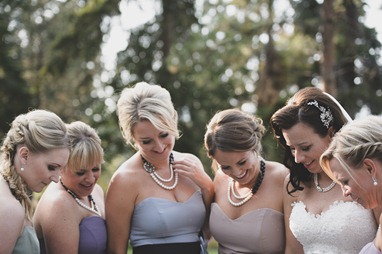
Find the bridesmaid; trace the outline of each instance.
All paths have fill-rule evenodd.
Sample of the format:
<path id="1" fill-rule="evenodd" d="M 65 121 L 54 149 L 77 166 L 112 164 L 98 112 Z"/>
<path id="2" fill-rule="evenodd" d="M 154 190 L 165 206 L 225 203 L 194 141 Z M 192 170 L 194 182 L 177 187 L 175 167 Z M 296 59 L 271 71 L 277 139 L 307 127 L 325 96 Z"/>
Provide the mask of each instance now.
<path id="1" fill-rule="evenodd" d="M 31 192 L 41 192 L 51 181 L 58 182 L 60 169 L 66 165 L 69 157 L 69 145 L 66 127 L 63 121 L 54 113 L 44 110 L 37 109 L 18 116 L 14 119 L 1 147 L 0 174 L 0 253 L 6 253 L 21 254 L 25 253 L 32 254 L 37 254 L 40 252 L 38 240 L 32 222 L 32 214 L 33 208 L 30 198 Z"/>
<path id="2" fill-rule="evenodd" d="M 262 146 L 261 141 L 265 130 L 261 119 L 236 109 L 226 109 L 214 115 L 208 124 L 204 139 L 204 143 L 208 154 L 216 165 L 214 182 L 215 194 L 215 199 L 211 206 L 211 212 L 209 225 L 212 236 L 219 242 L 219 254 L 240 253 L 284 253 L 285 241 L 283 207 L 283 182 L 289 171 L 282 164 L 266 160 L 262 155 Z"/>
<path id="3" fill-rule="evenodd" d="M 52 184 L 46 189 L 37 206 L 34 218 L 34 223 L 40 243 L 41 253 L 75 253 L 84 254 L 88 253 L 97 254 L 101 254 L 106 253 L 106 247 L 107 239 L 106 226 L 104 218 L 104 195 L 102 189 L 97 183 L 101 173 L 101 165 L 103 162 L 103 150 L 101 146 L 101 141 L 95 130 L 88 125 L 79 121 L 67 125 L 69 139 L 71 146 L 71 150 L 69 160 L 67 165 L 61 172 L 60 182 Z"/>

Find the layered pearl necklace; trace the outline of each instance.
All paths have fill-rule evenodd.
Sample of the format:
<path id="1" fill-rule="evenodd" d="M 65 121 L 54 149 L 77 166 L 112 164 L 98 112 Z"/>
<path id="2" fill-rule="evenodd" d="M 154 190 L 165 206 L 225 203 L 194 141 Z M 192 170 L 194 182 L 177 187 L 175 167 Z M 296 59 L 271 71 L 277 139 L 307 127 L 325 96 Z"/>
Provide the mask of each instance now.
<path id="1" fill-rule="evenodd" d="M 316 173 L 312 176 L 314 177 L 314 181 L 317 191 L 322 192 L 322 193 L 330 191 L 335 185 L 337 183 L 334 181 L 328 186 L 324 188 L 321 188 L 318 183 L 318 174 Z"/>
<path id="2" fill-rule="evenodd" d="M 166 179 L 162 178 L 155 170 L 155 166 L 153 165 L 149 162 L 141 155 L 142 160 L 143 162 L 143 166 L 146 172 L 150 174 L 150 175 L 157 184 L 161 187 L 167 190 L 171 190 L 175 188 L 177 186 L 178 180 L 178 173 L 173 171 L 173 164 L 174 158 L 172 152 L 169 157 L 169 160 L 170 178 Z M 170 186 L 165 185 L 164 183 L 168 183 L 172 181 L 175 177 L 174 183 Z"/>
<path id="3" fill-rule="evenodd" d="M 228 186 L 228 199 L 229 203 L 233 206 L 238 207 L 244 204 L 251 199 L 253 195 L 257 192 L 263 180 L 265 172 L 266 165 L 264 161 L 262 159 L 260 162 L 260 171 L 258 175 L 255 183 L 250 191 L 249 191 L 245 194 L 241 196 L 237 194 L 236 195 L 234 184 L 235 186 L 235 180 L 231 179 L 230 180 Z M 236 202 L 234 202 L 231 198 L 231 193 L 234 198 L 242 201 Z"/>
<path id="4" fill-rule="evenodd" d="M 88 206 L 81 201 L 74 192 L 67 188 L 63 183 L 61 178 L 60 177 L 60 182 L 61 184 L 68 193 L 74 198 L 78 205 L 89 211 L 98 215 L 99 216 L 101 216 L 101 214 L 93 198 L 92 199 L 92 195 L 88 195 L 88 199 L 91 205 L 91 207 Z"/>

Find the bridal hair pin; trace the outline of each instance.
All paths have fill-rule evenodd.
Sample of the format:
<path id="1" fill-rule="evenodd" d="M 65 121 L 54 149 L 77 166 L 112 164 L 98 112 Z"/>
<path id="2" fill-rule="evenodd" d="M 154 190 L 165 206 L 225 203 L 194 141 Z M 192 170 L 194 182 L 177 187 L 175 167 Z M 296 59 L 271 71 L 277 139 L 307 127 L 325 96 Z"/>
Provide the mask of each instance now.
<path id="1" fill-rule="evenodd" d="M 321 121 L 326 128 L 328 129 L 330 125 L 330 124 L 333 120 L 333 116 L 331 111 L 330 108 L 326 108 L 323 106 L 319 106 L 317 101 L 315 100 L 307 102 L 307 105 L 312 105 L 316 107 L 321 113 L 320 112 L 320 117 Z"/>

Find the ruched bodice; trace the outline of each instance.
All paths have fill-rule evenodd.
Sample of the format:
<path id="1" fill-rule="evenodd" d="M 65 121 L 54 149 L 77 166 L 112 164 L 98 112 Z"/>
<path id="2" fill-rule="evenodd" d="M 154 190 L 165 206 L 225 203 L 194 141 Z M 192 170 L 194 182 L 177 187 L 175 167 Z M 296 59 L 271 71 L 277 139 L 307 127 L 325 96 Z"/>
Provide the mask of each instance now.
<path id="1" fill-rule="evenodd" d="M 183 243 L 194 242 L 198 242 L 198 235 L 203 225 L 205 218 L 205 208 L 201 192 L 197 190 L 188 200 L 182 203 L 160 198 L 152 197 L 145 199 L 138 204 L 136 206 L 132 217 L 130 239 L 131 245 L 134 247 L 151 244 Z"/>
<path id="2" fill-rule="evenodd" d="M 236 219 L 230 219 L 221 209 L 217 203 L 212 203 L 210 219 L 209 223 L 212 236 L 219 242 L 219 254 L 248 253 L 284 253 L 285 238 L 283 214 L 272 209 L 264 208 L 254 210 Z"/>
<path id="3" fill-rule="evenodd" d="M 377 228 L 373 214 L 371 210 L 366 209 L 356 202 L 351 202 L 337 201 L 332 204 L 328 210 L 317 215 L 308 212 L 304 203 L 300 201 L 292 204 L 293 208 L 290 217 L 290 229 L 298 241 L 303 245 L 304 253 L 309 254 L 358 254 L 364 245 L 373 240 L 375 236 Z"/>

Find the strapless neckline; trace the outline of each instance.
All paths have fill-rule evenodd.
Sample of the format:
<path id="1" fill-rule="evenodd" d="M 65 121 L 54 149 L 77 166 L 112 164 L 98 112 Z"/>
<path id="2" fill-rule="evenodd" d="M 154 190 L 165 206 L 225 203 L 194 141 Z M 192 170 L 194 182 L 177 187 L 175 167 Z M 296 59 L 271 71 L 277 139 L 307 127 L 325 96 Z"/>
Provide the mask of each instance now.
<path id="1" fill-rule="evenodd" d="M 216 202 L 215 202 L 211 204 L 211 206 L 215 206 L 219 211 L 227 220 L 232 221 L 236 221 L 243 220 L 247 221 L 248 220 L 247 217 L 256 217 L 256 215 L 260 213 L 262 214 L 266 211 L 268 211 L 271 213 L 280 214 L 278 215 L 282 215 L 284 214 L 276 210 L 269 208 L 261 208 L 253 210 L 250 211 L 234 219 L 231 219 L 221 208 Z"/>

